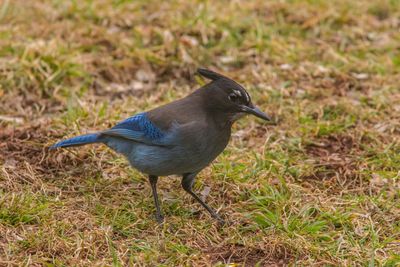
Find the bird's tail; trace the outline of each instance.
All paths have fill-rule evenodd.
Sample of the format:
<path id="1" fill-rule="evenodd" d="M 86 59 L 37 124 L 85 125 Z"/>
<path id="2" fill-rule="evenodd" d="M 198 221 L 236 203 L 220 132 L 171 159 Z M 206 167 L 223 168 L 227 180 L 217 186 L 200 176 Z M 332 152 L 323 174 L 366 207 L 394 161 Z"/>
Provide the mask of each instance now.
<path id="1" fill-rule="evenodd" d="M 69 139 L 61 141 L 51 146 L 49 149 L 55 149 L 60 147 L 62 148 L 66 147 L 79 146 L 87 144 L 102 142 L 100 140 L 100 135 L 97 133 L 93 133 L 95 134 L 89 134 L 73 137 Z"/>

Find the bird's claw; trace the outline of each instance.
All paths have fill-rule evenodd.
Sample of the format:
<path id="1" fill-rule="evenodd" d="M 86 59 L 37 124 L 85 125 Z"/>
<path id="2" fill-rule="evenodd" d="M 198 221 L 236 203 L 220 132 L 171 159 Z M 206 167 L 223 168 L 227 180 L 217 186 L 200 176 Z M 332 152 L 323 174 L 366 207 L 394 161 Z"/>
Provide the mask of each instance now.
<path id="1" fill-rule="evenodd" d="M 155 218 L 158 223 L 158 224 L 162 224 L 164 221 L 164 216 L 160 214 L 155 214 Z"/>
<path id="2" fill-rule="evenodd" d="M 215 213 L 215 214 L 212 215 L 212 216 L 217 222 L 220 227 L 224 226 L 226 223 L 224 219 L 222 219 L 222 217 Z"/>

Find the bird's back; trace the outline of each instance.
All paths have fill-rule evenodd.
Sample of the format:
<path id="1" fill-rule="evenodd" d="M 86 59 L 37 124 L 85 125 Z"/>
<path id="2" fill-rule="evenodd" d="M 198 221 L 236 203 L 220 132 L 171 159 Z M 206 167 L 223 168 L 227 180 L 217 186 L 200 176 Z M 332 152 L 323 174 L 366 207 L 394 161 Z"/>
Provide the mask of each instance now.
<path id="1" fill-rule="evenodd" d="M 169 129 L 173 123 L 184 124 L 191 123 L 191 122 L 204 120 L 207 116 L 206 111 L 203 106 L 203 99 L 199 96 L 195 94 L 192 94 L 184 98 L 174 101 L 162 106 L 156 108 L 147 112 L 148 119 L 156 124 L 160 129 L 165 130 Z"/>

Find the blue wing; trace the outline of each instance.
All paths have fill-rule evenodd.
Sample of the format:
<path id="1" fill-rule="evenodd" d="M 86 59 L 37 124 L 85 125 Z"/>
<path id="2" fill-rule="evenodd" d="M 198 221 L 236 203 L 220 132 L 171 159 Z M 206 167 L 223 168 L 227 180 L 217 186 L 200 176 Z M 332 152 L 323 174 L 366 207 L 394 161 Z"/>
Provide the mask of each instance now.
<path id="1" fill-rule="evenodd" d="M 145 113 L 140 113 L 121 122 L 116 125 L 110 129 L 101 132 L 102 135 L 115 136 L 127 139 L 152 145 L 163 145 L 163 139 L 165 135 L 156 125 L 149 120 Z"/>

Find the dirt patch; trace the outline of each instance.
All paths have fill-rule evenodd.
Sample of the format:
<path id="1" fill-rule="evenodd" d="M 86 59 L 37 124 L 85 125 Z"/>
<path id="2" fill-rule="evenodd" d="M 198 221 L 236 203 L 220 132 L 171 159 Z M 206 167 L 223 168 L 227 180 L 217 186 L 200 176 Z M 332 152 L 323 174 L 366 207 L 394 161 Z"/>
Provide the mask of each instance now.
<path id="1" fill-rule="evenodd" d="M 54 152 L 53 154 L 48 151 L 48 145 L 53 139 L 62 137 L 62 135 L 49 128 L 47 124 L 36 124 L 36 125 L 14 129 L 9 129 L 1 133 L 0 134 L 0 148 L 2 152 L 0 156 L 0 160 L 4 162 L 5 166 L 11 168 L 16 167 L 20 167 L 25 163 L 35 165 L 37 169 L 44 173 L 48 173 L 55 167 L 60 167 L 59 161 L 54 156 Z"/>
<path id="2" fill-rule="evenodd" d="M 54 130 L 46 123 L 42 123 L 15 129 L 7 129 L 0 133 L 0 162 L 4 167 L 2 171 L 4 176 L 8 182 L 3 183 L 2 187 L 8 190 L 17 189 L 19 185 L 28 184 L 34 188 L 42 185 L 43 179 L 50 179 L 68 176 L 77 178 L 84 174 L 89 175 L 94 174 L 100 170 L 94 169 L 93 157 L 82 151 L 71 153 L 65 150 L 59 151 L 49 151 L 48 146 L 55 140 L 61 139 L 63 135 Z"/>
<path id="3" fill-rule="evenodd" d="M 57 112 L 60 112 L 63 108 L 59 101 L 54 98 L 50 98 L 49 96 L 39 95 L 41 94 L 37 92 L 33 93 L 28 90 L 20 90 L 18 91 L 13 91 L 7 92 L 2 95 L 0 94 L 1 100 L 0 109 L 0 113 L 7 114 L 18 114 L 19 117 L 27 118 L 28 121 L 31 118 L 37 118 L 38 112 L 42 114 L 53 114 Z"/>
<path id="4" fill-rule="evenodd" d="M 357 92 L 368 96 L 370 92 L 378 88 L 377 85 L 381 82 L 375 77 L 371 77 L 364 73 L 345 73 L 315 65 L 305 63 L 298 66 L 294 66 L 282 64 L 281 71 L 279 74 L 284 80 L 289 80 L 294 84 L 287 88 L 287 92 L 294 96 L 304 97 L 306 92 L 308 99 L 333 99 L 333 97 L 352 97 Z"/>
<path id="5" fill-rule="evenodd" d="M 339 135 L 335 136 L 330 136 L 306 145 L 306 152 L 307 156 L 314 160 L 314 164 L 315 170 L 313 174 L 302 177 L 303 180 L 330 180 L 338 182 L 341 186 L 352 187 L 352 188 L 360 186 L 360 178 L 357 170 L 359 169 L 358 163 L 356 160 L 356 155 L 360 149 L 359 144 L 355 142 L 354 137 L 347 135 Z"/>
<path id="6" fill-rule="evenodd" d="M 307 155 L 308 154 L 314 157 L 329 157 L 330 155 L 337 154 L 342 157 L 350 154 L 356 145 L 352 136 L 346 135 L 341 135 L 337 136 L 330 136 L 326 138 L 321 139 L 316 142 L 311 143 L 306 146 Z"/>
<path id="7" fill-rule="evenodd" d="M 261 264 L 261 266 L 283 266 L 288 264 L 294 258 L 287 248 L 283 246 L 272 246 L 264 249 L 260 248 L 247 247 L 239 244 L 232 244 L 214 248 L 204 252 L 209 255 L 212 263 L 221 262 L 225 264 L 241 264 L 244 266 L 256 266 L 256 264 Z"/>
<path id="8" fill-rule="evenodd" d="M 332 72 L 329 77 L 321 80 L 318 84 L 319 87 L 326 89 L 333 89 L 333 95 L 342 96 L 346 96 L 349 91 L 358 91 L 367 92 L 370 90 L 370 86 L 365 82 L 366 78 L 364 78 L 361 74 L 359 75 L 353 74 L 357 77 L 349 76 L 351 75 L 336 72 Z"/>

